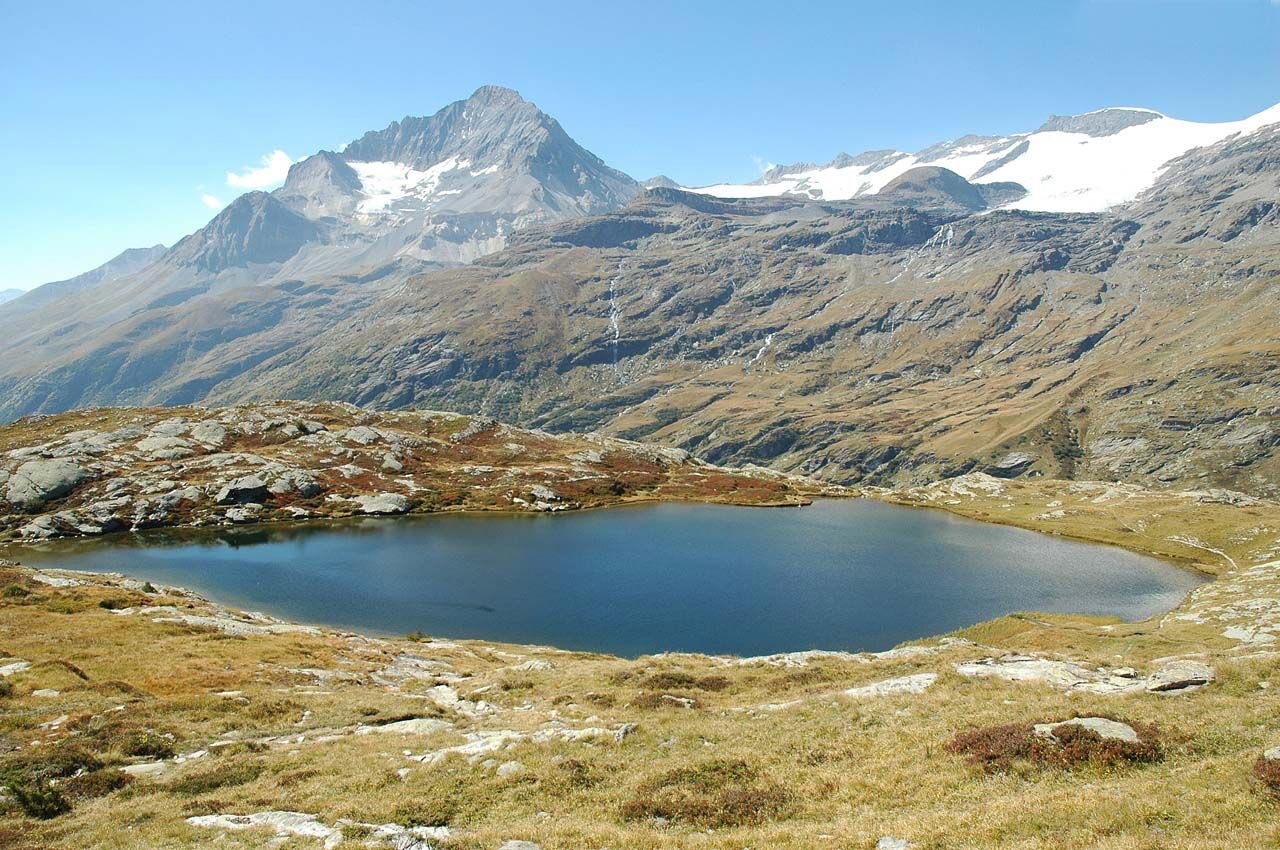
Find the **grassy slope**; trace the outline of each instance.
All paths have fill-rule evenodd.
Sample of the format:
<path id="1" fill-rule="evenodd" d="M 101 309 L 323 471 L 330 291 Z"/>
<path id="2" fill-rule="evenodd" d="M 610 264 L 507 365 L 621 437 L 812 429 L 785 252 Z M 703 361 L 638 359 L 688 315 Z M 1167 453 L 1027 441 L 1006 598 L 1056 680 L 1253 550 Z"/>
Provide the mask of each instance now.
<path id="1" fill-rule="evenodd" d="M 214 843 L 221 833 L 187 826 L 186 815 L 286 809 L 315 813 L 323 820 L 450 824 L 456 831 L 444 846 L 494 849 L 510 838 L 535 840 L 545 848 L 745 848 L 872 847 L 880 835 L 900 835 L 928 848 L 1225 848 L 1280 846 L 1279 812 L 1250 774 L 1259 751 L 1280 742 L 1274 659 L 1265 645 L 1225 638 L 1222 631 L 1266 622 L 1278 590 L 1274 567 L 1250 570 L 1247 565 L 1276 560 L 1280 506 L 1201 504 L 1191 497 L 1061 482 L 1007 483 L 971 477 L 966 484 L 884 495 L 897 501 L 934 504 L 958 513 L 1113 542 L 1193 560 L 1218 576 L 1172 614 L 1134 625 L 1072 616 L 1019 615 L 963 631 L 971 641 L 915 655 L 817 657 L 800 667 L 682 655 L 626 659 L 477 643 L 379 641 L 328 632 L 235 636 L 190 623 L 161 623 L 145 613 L 115 614 L 99 605 L 176 605 L 181 613 L 210 613 L 210 603 L 169 588 L 142 594 L 106 577 L 78 587 L 52 588 L 11 567 L 0 582 L 29 592 L 0 598 L 0 650 L 34 665 L 8 678 L 14 693 L 0 703 L 10 760 L 58 751 L 57 741 L 82 743 L 106 762 L 148 761 L 123 754 L 131 730 L 173 734 L 179 754 L 222 740 L 241 741 L 48 820 L 32 821 L 12 810 L 0 819 L 0 843 L 14 846 L 167 847 Z M 987 776 L 944 749 L 955 733 L 975 726 L 1054 719 L 1102 712 L 1160 726 L 1167 742 L 1164 761 L 1144 767 L 1055 771 L 1024 766 Z M 1175 695 L 1066 693 L 1041 684 L 961 677 L 952 665 L 1008 650 L 1150 671 L 1165 657 L 1197 655 L 1214 665 L 1218 680 L 1203 690 Z M 428 767 L 405 757 L 463 742 L 467 732 L 620 726 L 640 724 L 626 739 L 516 741 L 492 758 L 520 762 L 526 770 L 510 777 L 456 755 Z M 853 700 L 838 693 L 844 689 L 918 671 L 939 673 L 938 682 L 924 694 Z M 430 714 L 455 725 L 429 735 L 348 735 L 355 723 Z M 387 666 L 403 652 L 440 662 L 430 678 L 389 684 Z M 494 707 L 474 717 L 425 696 L 438 680 Z M 683 792 L 692 823 L 627 819 Z M 217 847 L 259 847 L 270 832 L 226 832 Z M 329 742 L 242 743 L 273 735 L 323 736 L 339 729 Z M 758 824 L 721 826 L 755 803 L 768 816 Z M 661 694 L 691 696 L 696 707 L 677 708 Z M 1191 536 L 1223 557 L 1167 538 Z M 69 719 L 53 731 L 38 726 L 64 713 Z M 35 697 L 35 688 L 57 688 L 58 697 Z"/>

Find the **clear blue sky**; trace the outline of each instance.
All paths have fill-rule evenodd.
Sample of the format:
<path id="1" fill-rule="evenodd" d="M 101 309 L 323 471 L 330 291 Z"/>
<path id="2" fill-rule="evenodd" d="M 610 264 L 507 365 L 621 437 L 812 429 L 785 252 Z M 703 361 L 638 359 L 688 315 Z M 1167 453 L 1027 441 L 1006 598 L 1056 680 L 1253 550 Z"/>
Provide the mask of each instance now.
<path id="1" fill-rule="evenodd" d="M 962 133 L 1032 130 L 1050 113 L 1070 114 L 1110 105 L 1141 105 L 1192 120 L 1236 120 L 1280 101 L 1280 0 L 1026 0 L 1003 2 L 666 2 L 357 2 L 27 2 L 0 0 L 0 287 L 26 287 L 86 271 L 127 247 L 173 241 L 207 222 L 211 208 L 243 191 L 226 180 L 279 148 L 295 159 L 343 143 L 402 116 L 427 114 L 489 82 L 513 87 L 552 115 L 583 145 L 639 179 L 661 172 L 689 185 L 755 178 L 759 162 L 825 161 L 838 152 L 890 147 L 913 150 Z"/>

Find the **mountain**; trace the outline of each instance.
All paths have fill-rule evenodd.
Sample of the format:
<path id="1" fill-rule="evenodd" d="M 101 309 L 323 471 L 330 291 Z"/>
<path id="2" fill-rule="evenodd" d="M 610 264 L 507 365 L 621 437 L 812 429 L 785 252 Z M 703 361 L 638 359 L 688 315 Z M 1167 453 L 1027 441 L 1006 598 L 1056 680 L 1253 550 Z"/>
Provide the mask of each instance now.
<path id="1" fill-rule="evenodd" d="M 641 187 L 645 189 L 664 188 L 679 188 L 679 184 L 675 181 L 665 175 L 658 175 L 641 182 Z"/>
<path id="2" fill-rule="evenodd" d="M 61 297 L 120 279 L 144 269 L 166 252 L 165 245 L 158 244 L 149 247 L 128 249 L 99 266 L 78 276 L 65 280 L 43 284 L 27 292 L 15 289 L 0 291 L 0 304 L 25 296 L 20 304 L 11 304 L 6 310 L 30 313 Z"/>
<path id="3" fill-rule="evenodd" d="M 344 261 L 363 260 L 366 265 L 402 260 L 441 264 L 463 263 L 499 248 L 511 234 L 534 224 L 614 209 L 641 191 L 633 179 L 609 167 L 570 138 L 559 123 L 509 89 L 485 85 L 466 100 L 455 102 L 429 117 L 408 117 L 360 137 L 338 153 L 324 151 L 292 166 L 284 185 L 273 194 L 283 205 L 329 229 L 328 242 L 339 242 Z"/>
<path id="4" fill-rule="evenodd" d="M 976 181 L 940 162 L 899 169 L 873 192 L 839 202 L 800 194 L 731 198 L 658 186 L 617 207 L 606 197 L 611 173 L 564 142 L 539 116 L 502 93 L 488 92 L 479 101 L 504 103 L 494 131 L 465 105 L 367 135 L 342 153 L 323 153 L 297 164 L 282 190 L 244 196 L 139 274 L 49 305 L 38 321 L 0 323 L 0 417 L 102 404 L 168 404 L 296 398 L 344 400 L 375 407 L 457 409 L 551 430 L 595 430 L 687 448 L 716 462 L 758 462 L 841 481 L 899 485 L 966 471 L 1222 486 L 1275 496 L 1280 475 L 1280 343 L 1274 327 L 1280 270 L 1280 125 L 1240 132 L 1164 163 L 1151 186 L 1123 205 L 1094 213 L 1029 211 L 1007 206 L 1034 188 L 992 171 Z M 394 246 L 421 245 L 418 208 L 474 192 L 513 199 L 520 186 L 500 188 L 475 172 L 515 160 L 510 174 L 545 175 L 543 201 L 572 188 L 562 175 L 579 172 L 582 191 L 502 237 L 503 246 L 462 266 L 416 260 Z M 1071 135 L 1081 147 L 1165 122 L 1143 113 L 1052 119 L 1043 134 Z M 902 159 L 891 151 L 841 159 L 839 168 L 860 169 Z M 551 144 L 584 170 L 565 172 L 545 146 Z M 381 229 L 384 215 L 411 225 Z"/>
<path id="5" fill-rule="evenodd" d="M 848 201 L 814 201 L 796 196 L 732 199 L 657 187 L 617 210 L 529 227 L 509 238 L 504 249 L 465 265 L 398 278 L 395 287 L 355 285 L 338 277 L 298 278 L 155 304 L 60 348 L 64 334 L 36 347 L 45 359 L 0 367 L 0 408 L 5 416 L 94 404 L 323 398 L 374 406 L 461 409 L 551 430 L 592 430 L 676 445 L 722 463 L 758 462 L 845 482 L 903 484 L 966 471 L 1223 486 L 1274 496 L 1280 474 L 1280 338 L 1266 318 L 1280 310 L 1280 210 L 1273 196 L 1280 167 L 1280 126 L 1192 150 L 1171 163 L 1151 188 L 1126 206 L 1099 215 L 991 209 L 983 187 L 937 165 L 908 170 L 877 194 Z M 298 235 L 269 223 L 286 220 L 272 202 L 251 198 L 260 236 Z"/>
<path id="6" fill-rule="evenodd" d="M 903 173 L 921 166 L 943 167 L 971 181 L 1017 183 L 1026 190 L 1020 197 L 1008 199 L 1004 205 L 1019 209 L 1061 212 L 1098 212 L 1133 199 L 1153 184 L 1167 162 L 1191 150 L 1280 122 L 1280 104 L 1238 122 L 1200 123 L 1175 119 L 1147 109 L 1111 108 L 1074 116 L 1053 116 L 1034 132 L 999 136 L 966 136 L 931 146 L 914 154 L 882 149 L 854 156 L 841 154 L 824 167 L 808 163 L 776 167 L 749 184 L 718 184 L 692 190 L 721 197 L 799 196 L 815 200 L 843 200 L 875 194 Z"/>
<path id="7" fill-rule="evenodd" d="M 982 210 L 994 205 L 998 206 L 1018 199 L 1026 194 L 1026 190 L 1018 183 L 973 184 L 949 169 L 933 166 L 918 166 L 900 174 L 887 183 L 874 197 L 900 204 L 915 207 L 939 207 L 951 205 L 972 211 Z"/>
<path id="8" fill-rule="evenodd" d="M 204 344 L 225 343 L 275 324 L 284 316 L 282 299 L 272 299 L 263 286 L 294 293 L 335 321 L 385 287 L 394 287 L 413 273 L 465 263 L 501 248 L 511 235 L 538 224 L 605 211 L 621 205 L 641 191 L 638 184 L 574 142 L 555 120 L 509 89 L 489 85 L 429 117 L 408 117 L 360 137 L 340 152 L 322 151 L 293 165 L 283 186 L 271 193 L 252 192 L 234 200 L 201 229 L 143 266 L 112 276 L 110 288 L 66 282 L 16 302 L 36 309 L 0 311 L 0 372 L 19 382 L 37 407 L 78 405 L 81 394 L 113 399 L 156 381 L 173 363 L 150 357 L 156 335 L 198 329 Z M 96 377 L 82 388 L 48 386 L 40 376 L 47 364 L 84 358 L 92 359 Z M 217 366 L 215 376 L 201 376 L 190 391 L 192 398 L 222 374 L 244 368 L 265 354 L 248 350 Z M 154 325 L 154 312 L 180 308 L 185 317 L 173 324 Z"/>

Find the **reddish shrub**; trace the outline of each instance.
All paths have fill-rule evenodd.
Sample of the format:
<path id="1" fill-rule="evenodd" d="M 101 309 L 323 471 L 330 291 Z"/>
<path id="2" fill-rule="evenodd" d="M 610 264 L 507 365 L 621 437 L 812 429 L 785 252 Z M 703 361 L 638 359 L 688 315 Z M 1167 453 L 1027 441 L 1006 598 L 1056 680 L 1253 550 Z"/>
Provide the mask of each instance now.
<path id="1" fill-rule="evenodd" d="M 958 735 L 946 746 L 950 752 L 966 756 L 968 761 L 988 772 L 1006 771 L 1019 762 L 1043 768 L 1066 770 L 1087 764 L 1109 767 L 1156 762 L 1163 757 L 1163 736 L 1156 726 L 1110 718 L 1126 723 L 1134 729 L 1140 740 L 1135 742 L 1103 737 L 1093 731 L 1077 725 L 1060 725 L 1054 731 L 1053 737 L 1035 735 L 1033 724 L 1020 723 L 1004 724 L 971 730 Z"/>
<path id="2" fill-rule="evenodd" d="M 1261 782 L 1266 792 L 1277 798 L 1280 798 L 1280 759 L 1268 759 L 1264 757 L 1259 757 L 1253 767 L 1254 776 Z"/>
<path id="3" fill-rule="evenodd" d="M 793 795 L 782 786 L 762 780 L 758 769 L 742 760 L 713 760 L 697 766 L 675 769 L 642 783 L 631 800 L 623 805 L 621 815 L 626 820 L 661 818 L 674 822 L 709 828 L 716 828 L 752 825 L 787 817 L 794 808 Z"/>

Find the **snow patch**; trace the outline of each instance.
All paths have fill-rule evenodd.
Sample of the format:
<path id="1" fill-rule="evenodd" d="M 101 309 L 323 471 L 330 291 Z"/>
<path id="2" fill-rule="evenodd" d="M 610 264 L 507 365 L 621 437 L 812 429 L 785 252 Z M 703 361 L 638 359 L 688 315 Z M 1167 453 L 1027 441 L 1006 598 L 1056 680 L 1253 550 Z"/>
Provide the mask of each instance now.
<path id="1" fill-rule="evenodd" d="M 357 213 L 365 215 L 374 215 L 386 212 L 393 204 L 406 198 L 424 199 L 436 193 L 441 179 L 448 172 L 468 168 L 470 161 L 449 157 L 424 170 L 417 170 L 403 163 L 387 161 L 348 162 L 359 178 L 364 197 L 357 205 Z M 458 193 L 460 189 L 437 194 Z"/>

